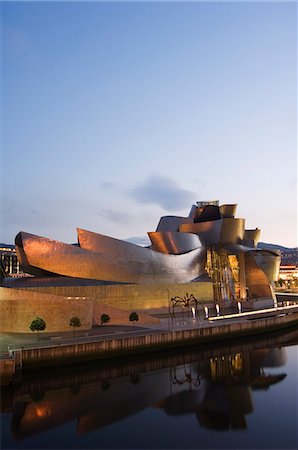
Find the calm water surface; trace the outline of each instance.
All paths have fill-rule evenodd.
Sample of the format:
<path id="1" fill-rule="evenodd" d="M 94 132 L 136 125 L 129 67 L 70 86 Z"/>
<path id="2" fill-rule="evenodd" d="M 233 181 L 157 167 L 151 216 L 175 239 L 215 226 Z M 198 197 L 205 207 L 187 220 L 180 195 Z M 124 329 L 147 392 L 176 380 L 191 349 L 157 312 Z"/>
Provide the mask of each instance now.
<path id="1" fill-rule="evenodd" d="M 50 370 L 25 374 L 22 382 L 3 391 L 1 397 L 1 449 L 292 449 L 298 449 L 298 377 L 298 330 L 286 334 L 273 336 L 269 339 L 257 340 L 239 344 L 201 349 L 195 348 L 163 354 L 98 365 L 84 365 L 65 370 Z"/>

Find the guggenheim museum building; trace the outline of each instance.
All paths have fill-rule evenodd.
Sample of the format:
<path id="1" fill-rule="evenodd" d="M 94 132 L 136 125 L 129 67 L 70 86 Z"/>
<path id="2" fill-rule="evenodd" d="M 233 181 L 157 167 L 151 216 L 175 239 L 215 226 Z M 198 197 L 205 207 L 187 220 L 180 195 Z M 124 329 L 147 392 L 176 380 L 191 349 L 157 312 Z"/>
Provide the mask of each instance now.
<path id="1" fill-rule="evenodd" d="M 257 249 L 261 229 L 245 229 L 245 219 L 236 217 L 236 204 L 220 205 L 218 201 L 202 201 L 192 206 L 188 217 L 172 216 L 162 216 L 155 231 L 147 232 L 152 245 L 144 247 L 126 241 L 78 228 L 78 244 L 68 244 L 22 231 L 18 233 L 15 239 L 16 252 L 23 271 L 30 276 L 18 279 L 2 276 L 0 292 L 1 311 L 6 318 L 6 325 L 2 319 L 2 331 L 28 332 L 28 323 L 36 316 L 44 317 L 48 325 L 48 331 L 69 329 L 68 316 L 80 316 L 83 328 L 88 329 L 99 320 L 100 313 L 107 312 L 115 323 L 122 323 L 128 312 L 137 311 L 141 313 L 140 318 L 145 322 L 150 320 L 150 312 L 168 308 L 170 299 L 177 296 L 184 297 L 191 294 L 202 304 L 222 304 L 226 302 L 247 302 L 260 299 L 274 299 L 273 283 L 277 280 L 281 256 L 277 251 Z M 14 323 L 8 318 L 13 307 Z"/>

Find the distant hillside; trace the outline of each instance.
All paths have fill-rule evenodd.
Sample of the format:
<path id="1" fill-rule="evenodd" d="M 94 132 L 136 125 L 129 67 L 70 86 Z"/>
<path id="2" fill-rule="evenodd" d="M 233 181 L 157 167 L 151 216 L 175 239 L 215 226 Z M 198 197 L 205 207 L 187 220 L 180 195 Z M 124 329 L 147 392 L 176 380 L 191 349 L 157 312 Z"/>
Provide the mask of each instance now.
<path id="1" fill-rule="evenodd" d="M 150 238 L 149 240 L 148 236 L 134 236 L 136 237 L 131 237 L 124 240 L 127 241 L 127 242 L 142 246 L 146 247 L 151 245 Z"/>
<path id="2" fill-rule="evenodd" d="M 4 248 L 8 248 L 13 249 L 15 248 L 15 245 L 11 244 L 8 244 L 0 243 L 0 247 Z"/>
<path id="3" fill-rule="evenodd" d="M 281 265 L 298 265 L 298 249 L 297 247 L 291 248 L 285 247 L 278 245 L 267 243 L 260 242 L 257 247 L 263 249 L 276 250 L 280 250 L 281 252 Z"/>
<path id="4" fill-rule="evenodd" d="M 297 251 L 297 247 L 291 248 L 282 246 L 275 244 L 266 243 L 262 242 L 259 242 L 258 247 L 258 248 L 267 249 L 277 249 L 281 251 Z"/>

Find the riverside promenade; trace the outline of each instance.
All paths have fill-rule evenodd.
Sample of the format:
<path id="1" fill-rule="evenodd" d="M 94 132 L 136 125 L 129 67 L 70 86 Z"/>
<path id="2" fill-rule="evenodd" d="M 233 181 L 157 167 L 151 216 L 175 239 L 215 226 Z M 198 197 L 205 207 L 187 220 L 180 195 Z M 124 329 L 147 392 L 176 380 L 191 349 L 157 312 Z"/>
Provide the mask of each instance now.
<path id="1" fill-rule="evenodd" d="M 83 361 L 99 360 L 149 352 L 154 352 L 176 347 L 205 344 L 218 341 L 232 340 L 255 335 L 263 335 L 274 331 L 298 326 L 298 304 L 287 305 L 235 314 L 218 315 L 206 318 L 190 318 L 182 315 L 175 317 L 164 316 L 160 318 L 160 323 L 147 327 L 120 326 L 112 325 L 97 327 L 86 333 L 77 332 L 74 337 L 70 333 L 33 335 L 19 336 L 6 335 L 2 341 L 0 366 L 1 370 L 1 384 L 7 384 L 13 380 L 15 375 L 31 368 L 66 365 L 79 363 Z"/>

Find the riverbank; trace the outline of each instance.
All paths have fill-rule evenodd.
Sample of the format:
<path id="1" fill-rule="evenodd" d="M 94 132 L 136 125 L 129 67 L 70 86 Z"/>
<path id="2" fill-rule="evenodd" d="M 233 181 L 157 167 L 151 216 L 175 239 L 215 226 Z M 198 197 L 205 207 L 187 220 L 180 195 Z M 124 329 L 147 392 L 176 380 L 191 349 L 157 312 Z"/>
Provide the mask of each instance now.
<path id="1" fill-rule="evenodd" d="M 15 376 L 26 370 L 39 367 L 60 366 L 74 364 L 84 361 L 101 360 L 129 355 L 160 351 L 175 347 L 181 347 L 191 344 L 198 345 L 216 341 L 233 340 L 244 336 L 261 335 L 267 334 L 273 331 L 289 328 L 297 327 L 298 321 L 298 305 L 279 307 L 274 311 L 270 312 L 268 310 L 256 311 L 250 316 L 240 315 L 231 317 L 227 315 L 216 322 L 217 317 L 211 317 L 202 321 L 195 320 L 176 325 L 165 319 L 153 327 L 144 329 L 122 330 L 117 333 L 110 334 L 104 333 L 74 338 L 62 339 L 58 341 L 50 340 L 32 344 L 25 344 L 20 347 L 14 346 L 9 347 L 9 357 L 0 360 L 1 376 L 1 384 L 6 384 L 12 382 Z"/>

